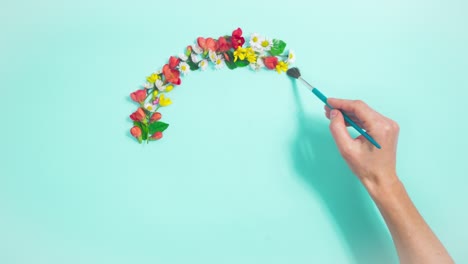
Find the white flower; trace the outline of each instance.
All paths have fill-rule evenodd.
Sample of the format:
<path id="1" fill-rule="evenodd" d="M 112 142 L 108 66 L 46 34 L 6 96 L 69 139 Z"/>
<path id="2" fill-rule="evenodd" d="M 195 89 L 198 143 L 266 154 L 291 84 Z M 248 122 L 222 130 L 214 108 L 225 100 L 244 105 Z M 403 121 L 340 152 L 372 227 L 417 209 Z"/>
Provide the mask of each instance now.
<path id="1" fill-rule="evenodd" d="M 252 69 L 257 71 L 264 67 L 264 63 L 262 58 L 257 58 L 257 61 L 255 63 L 251 63 L 250 65 Z"/>
<path id="2" fill-rule="evenodd" d="M 285 61 L 290 64 L 291 64 L 295 62 L 296 56 L 294 51 L 293 50 L 289 50 L 288 59 Z"/>
<path id="3" fill-rule="evenodd" d="M 197 54 L 199 54 L 203 53 L 203 49 L 196 44 L 192 46 L 192 50 Z"/>
<path id="4" fill-rule="evenodd" d="M 156 88 L 160 91 L 164 91 L 166 88 L 166 86 L 164 86 L 162 81 L 159 79 L 155 82 Z"/>
<path id="5" fill-rule="evenodd" d="M 270 50 L 273 45 L 273 43 L 271 39 L 265 38 L 261 41 L 260 45 L 263 50 L 268 51 Z"/>
<path id="6" fill-rule="evenodd" d="M 205 58 L 204 60 L 200 61 L 198 65 L 201 69 L 202 71 L 206 70 L 206 69 L 208 66 L 208 62 Z"/>
<path id="7" fill-rule="evenodd" d="M 254 34 L 251 34 L 250 41 L 250 46 L 255 47 L 260 47 L 261 43 L 261 41 L 264 39 L 256 33 L 252 33 Z"/>
<path id="8" fill-rule="evenodd" d="M 144 106 L 145 109 L 150 112 L 154 112 L 156 109 L 155 105 L 154 105 L 150 103 L 145 103 Z"/>
<path id="9" fill-rule="evenodd" d="M 251 46 L 253 50 L 261 55 L 263 54 L 265 50 L 264 49 L 262 46 L 258 45 L 259 46 Z"/>
<path id="10" fill-rule="evenodd" d="M 184 54 L 180 54 L 179 57 L 182 61 L 185 61 L 189 58 Z"/>
<path id="11" fill-rule="evenodd" d="M 210 51 L 209 52 L 209 57 L 212 62 L 215 63 L 218 56 L 217 56 L 216 52 Z"/>
<path id="12" fill-rule="evenodd" d="M 223 57 L 220 55 L 215 57 L 217 58 L 216 59 L 214 63 L 215 63 L 215 68 L 218 69 L 222 69 L 225 65 L 225 63 Z"/>
<path id="13" fill-rule="evenodd" d="M 197 54 L 193 54 L 192 52 L 191 57 L 192 62 L 197 63 L 200 61 L 199 56 L 198 58 Z"/>
<path id="14" fill-rule="evenodd" d="M 186 62 L 182 62 L 178 65 L 180 66 L 178 67 L 181 72 L 185 75 L 187 75 L 190 71 L 190 67 Z"/>
<path id="15" fill-rule="evenodd" d="M 143 87 L 146 89 L 152 89 L 154 87 L 154 83 L 147 82 L 143 84 Z"/>

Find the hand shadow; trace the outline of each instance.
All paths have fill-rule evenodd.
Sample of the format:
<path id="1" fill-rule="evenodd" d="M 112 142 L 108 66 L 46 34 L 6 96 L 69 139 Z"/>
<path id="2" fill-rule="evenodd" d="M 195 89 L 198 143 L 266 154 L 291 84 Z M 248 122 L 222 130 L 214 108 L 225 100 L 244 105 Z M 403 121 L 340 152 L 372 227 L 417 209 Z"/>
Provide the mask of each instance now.
<path id="1" fill-rule="evenodd" d="M 329 216 L 334 223 L 337 231 L 341 236 L 347 247 L 352 257 L 350 263 L 398 263 L 398 259 L 389 234 L 384 224 L 379 220 L 379 216 L 374 209 L 371 199 L 357 178 L 350 170 L 338 151 L 328 128 L 328 123 L 321 122 L 305 114 L 297 91 L 298 87 L 293 79 L 293 94 L 297 109 L 297 134 L 291 146 L 292 161 L 297 174 L 321 198 Z"/>

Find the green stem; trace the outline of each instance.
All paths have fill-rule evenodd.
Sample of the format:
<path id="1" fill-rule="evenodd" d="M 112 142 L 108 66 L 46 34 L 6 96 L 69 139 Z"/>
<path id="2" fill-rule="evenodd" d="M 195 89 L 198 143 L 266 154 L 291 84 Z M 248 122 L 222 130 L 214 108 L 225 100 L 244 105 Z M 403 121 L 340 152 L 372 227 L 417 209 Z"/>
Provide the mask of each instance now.
<path id="1" fill-rule="evenodd" d="M 148 93 L 146 98 L 145 99 L 145 103 L 147 99 L 148 100 L 149 97 L 152 96 L 153 93 L 156 88 L 151 88 L 153 89 L 148 89 L 148 92 L 150 90 L 152 91 Z"/>

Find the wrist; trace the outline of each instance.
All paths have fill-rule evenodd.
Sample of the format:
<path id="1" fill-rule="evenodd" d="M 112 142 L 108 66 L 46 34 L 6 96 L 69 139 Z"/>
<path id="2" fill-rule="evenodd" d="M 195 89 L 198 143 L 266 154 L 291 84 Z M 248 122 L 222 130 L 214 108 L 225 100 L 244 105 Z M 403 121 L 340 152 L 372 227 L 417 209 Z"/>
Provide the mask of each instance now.
<path id="1" fill-rule="evenodd" d="M 381 177 L 376 177 L 371 181 L 363 181 L 363 183 L 368 192 L 377 205 L 384 203 L 391 200 L 396 196 L 398 196 L 403 190 L 404 192 L 404 187 L 402 183 L 399 179 L 395 172 Z"/>

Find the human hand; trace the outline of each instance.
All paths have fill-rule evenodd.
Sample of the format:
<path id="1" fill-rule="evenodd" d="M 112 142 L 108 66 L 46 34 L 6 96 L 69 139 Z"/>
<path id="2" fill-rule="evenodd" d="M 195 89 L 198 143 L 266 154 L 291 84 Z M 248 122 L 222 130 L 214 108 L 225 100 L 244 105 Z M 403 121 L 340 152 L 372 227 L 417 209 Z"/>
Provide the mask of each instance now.
<path id="1" fill-rule="evenodd" d="M 399 130 L 398 124 L 394 121 L 386 117 L 375 111 L 362 101 L 358 100 L 349 100 L 330 98 L 326 101 L 335 109 L 333 111 L 325 105 L 326 115 L 330 120 L 330 129 L 340 153 L 346 161 L 351 169 L 358 177 L 371 194 L 375 194 L 381 188 L 392 184 L 398 181 L 396 170 L 396 154 Z M 361 135 L 353 140 L 346 128 L 347 124 L 345 121 L 341 112 L 336 109 L 338 109 L 344 112 L 378 142 L 383 148 L 377 149 L 366 138 Z"/>

